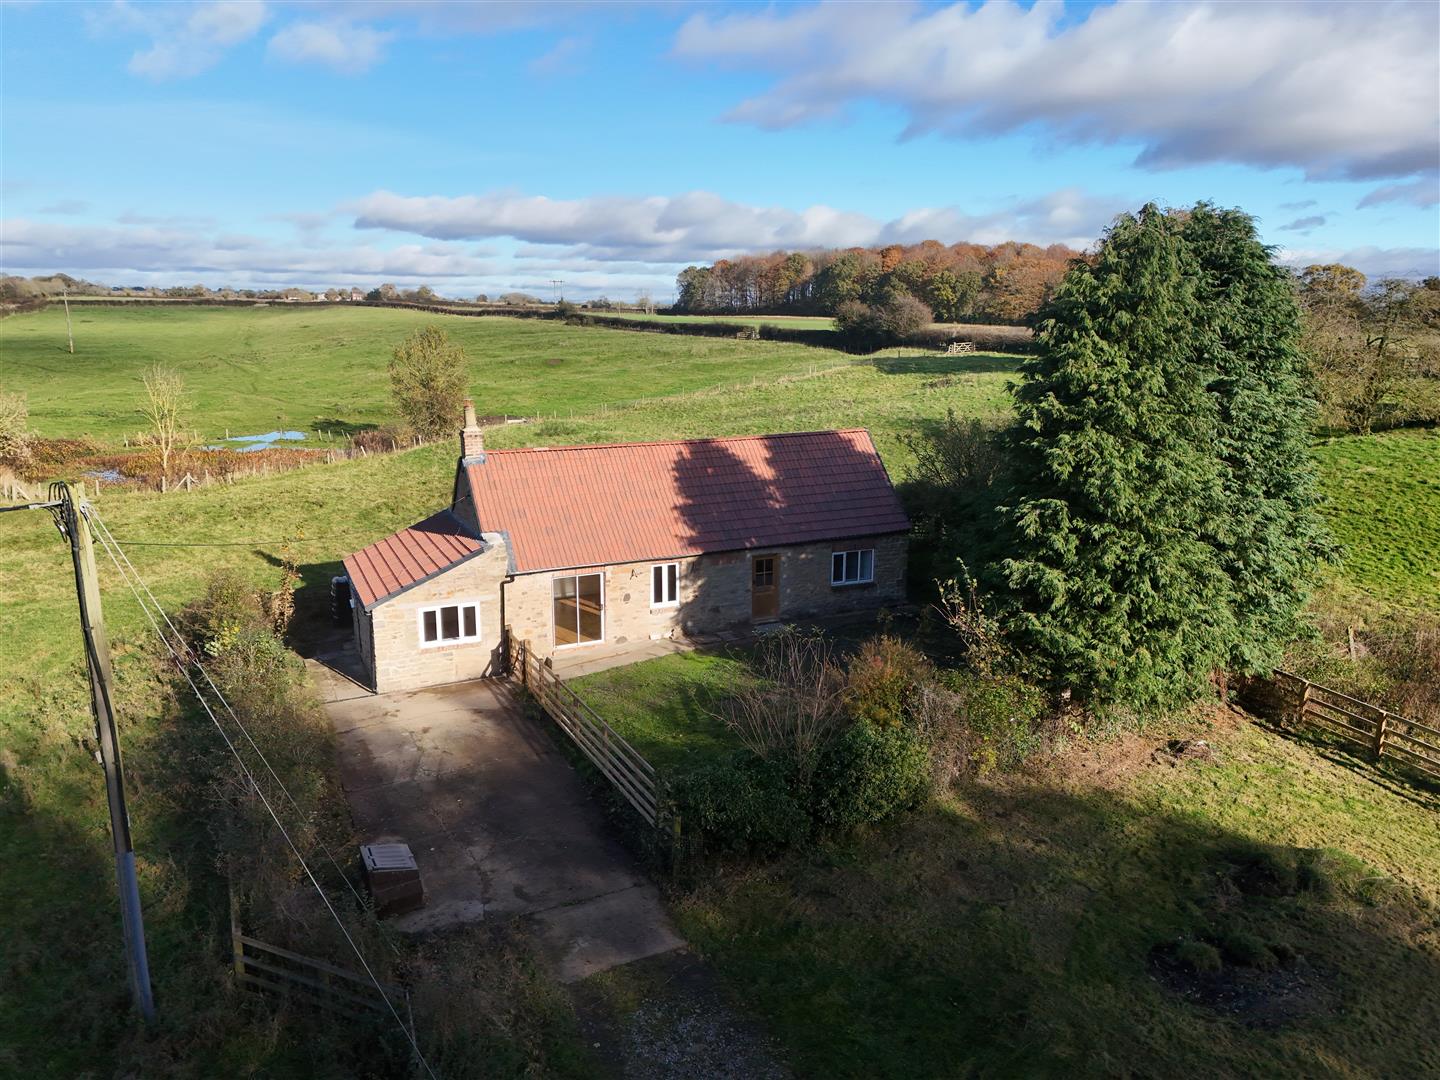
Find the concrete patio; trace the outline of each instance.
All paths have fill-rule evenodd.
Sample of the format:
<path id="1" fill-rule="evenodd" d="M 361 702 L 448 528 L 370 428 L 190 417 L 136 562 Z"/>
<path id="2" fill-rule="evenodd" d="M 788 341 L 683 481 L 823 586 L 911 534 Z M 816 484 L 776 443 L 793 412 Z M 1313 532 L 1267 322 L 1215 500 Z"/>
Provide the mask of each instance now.
<path id="1" fill-rule="evenodd" d="M 684 946 L 665 913 L 657 891 L 609 831 L 581 779 L 551 743 L 548 733 L 523 712 L 504 680 L 483 680 L 412 692 L 376 696 L 339 673 L 336 665 L 310 660 L 311 677 L 324 699 L 338 738 L 342 782 L 363 842 L 400 841 L 412 847 L 425 885 L 427 906 L 394 920 L 403 931 L 421 933 L 488 917 L 529 917 L 536 922 L 542 953 L 559 978 L 568 981 Z"/>

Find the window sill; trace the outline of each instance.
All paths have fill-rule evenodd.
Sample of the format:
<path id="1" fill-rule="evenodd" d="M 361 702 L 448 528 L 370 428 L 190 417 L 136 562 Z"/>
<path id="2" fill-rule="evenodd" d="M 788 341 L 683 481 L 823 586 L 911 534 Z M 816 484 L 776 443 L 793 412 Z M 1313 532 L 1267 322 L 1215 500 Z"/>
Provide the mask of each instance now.
<path id="1" fill-rule="evenodd" d="M 478 637 L 432 642 L 421 642 L 419 648 L 429 650 L 459 647 L 468 645 L 481 644 L 484 638 Z"/>
<path id="2" fill-rule="evenodd" d="M 875 587 L 875 582 L 871 580 L 869 581 L 845 582 L 832 582 L 830 587 L 834 590 L 849 590 L 871 588 Z"/>

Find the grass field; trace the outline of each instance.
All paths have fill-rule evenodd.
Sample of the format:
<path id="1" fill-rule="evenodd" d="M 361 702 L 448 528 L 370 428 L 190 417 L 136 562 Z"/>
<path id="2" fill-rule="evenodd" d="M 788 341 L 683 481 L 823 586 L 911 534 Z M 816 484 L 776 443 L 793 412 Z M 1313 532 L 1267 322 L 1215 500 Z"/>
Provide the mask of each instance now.
<path id="1" fill-rule="evenodd" d="M 192 424 L 206 438 L 279 429 L 376 425 L 393 421 L 386 366 L 393 346 L 418 327 L 439 323 L 464 347 L 471 364 L 470 388 L 480 413 L 522 415 L 586 413 L 606 404 L 790 375 L 847 362 L 843 354 L 806 346 L 581 328 L 550 322 L 495 317 L 471 318 L 389 309 L 278 307 L 259 308 L 97 308 L 74 314 L 77 353 L 66 352 L 64 314 L 56 307 L 0 320 L 0 388 L 27 393 L 33 427 L 45 436 L 91 436 L 114 441 L 142 429 L 140 372 L 156 360 L 181 370 L 193 399 Z"/>
<path id="2" fill-rule="evenodd" d="M 1200 874 L 1208 839 L 1252 835 L 1338 847 L 1395 876 L 1418 898 L 1440 878 L 1423 817 L 1403 798 L 1246 728 L 1218 771 L 1184 772 L 1184 785 L 1065 797 L 1039 791 L 983 811 L 965 803 L 918 818 L 899 831 L 701 890 L 682 907 L 684 926 L 767 1016 L 804 1071 L 944 1062 L 991 1026 L 1093 1052 L 1097 1065 L 1151 1044 L 1120 1020 L 1193 1023 L 1173 1036 L 1179 1048 L 1216 1034 L 1219 1069 L 1246 1062 L 1233 1026 L 1156 1005 L 1135 973 L 1135 949 L 1176 922 L 1183 893 L 1135 875 L 1161 865 L 1165 844 L 1185 843 L 1183 865 Z M 0 911 L 0 1071 L 55 1077 L 116 1072 L 116 1048 L 136 1039 L 125 1016 L 103 788 L 86 741 L 91 727 L 66 549 L 44 513 L 0 515 L 0 866 Z M 910 460 L 904 441 L 945 415 L 1000 415 L 1012 362 L 1002 358 L 891 357 L 810 376 L 831 354 L 816 349 L 454 318 L 478 369 L 493 363 L 495 392 L 544 410 L 553 393 L 578 415 L 491 431 L 490 444 L 507 446 L 866 425 L 897 478 Z M 0 322 L 4 386 L 30 392 L 34 424 L 47 436 L 89 431 L 108 438 L 135 428 L 125 387 L 147 360 L 203 355 L 190 377 L 209 431 L 276 425 L 275 416 L 329 415 L 341 401 L 351 422 L 386 420 L 384 365 L 390 340 L 435 317 L 383 312 L 276 309 L 236 312 L 150 311 L 104 309 L 105 362 L 58 352 L 50 312 Z M 302 615 L 322 610 L 328 577 L 344 554 L 445 504 L 453 475 L 454 447 L 445 444 L 175 494 L 106 492 L 98 507 L 163 602 L 173 608 L 195 597 L 210 569 L 227 565 L 272 588 L 282 544 L 290 539 L 303 565 Z M 139 611 L 101 563 L 156 982 L 161 994 L 225 992 L 216 894 L 182 870 L 203 853 L 203 838 L 177 831 L 145 795 L 171 782 L 152 750 L 166 696 Z M 1417 484 L 1433 455 L 1434 436 L 1400 432 L 1366 443 L 1333 442 L 1319 451 L 1336 528 L 1349 548 L 1340 576 L 1354 589 L 1421 599 L 1437 570 L 1440 547 L 1410 536 L 1435 520 L 1434 487 Z M 1374 945 L 1374 968 L 1348 968 L 1379 986 L 1371 997 L 1340 1002 L 1369 1016 L 1408 988 L 1433 939 L 1406 962 L 1396 950 L 1415 908 L 1321 909 L 1304 935 Z M 306 1075 L 302 1048 L 228 1040 L 172 1014 L 162 1038 L 190 1047 L 194 1074 Z M 672 675 L 701 691 L 675 700 L 676 684 L 638 670 L 619 697 L 633 706 L 636 731 L 663 704 L 703 713 L 704 688 L 725 675 L 718 661 L 677 660 Z M 1055 972 L 1057 951 L 1015 951 L 1017 970 L 1034 975 L 1034 994 L 1007 982 L 989 999 L 978 992 L 1022 936 L 1084 941 L 1075 981 Z M 996 893 L 976 892 L 958 866 L 984 867 L 996 853 L 1047 843 L 1052 874 L 1016 856 Z M 1035 908 L 1008 899 L 1042 893 L 1069 874 L 1088 891 L 1072 922 L 1038 921 Z M 1051 1071 L 1055 1058 L 1002 1056 L 992 1041 L 975 1060 L 992 1074 Z M 542 362 L 548 335 L 567 336 L 590 364 L 562 378 Z M 846 892 L 889 906 L 883 934 L 845 915 Z M 1322 1031 L 1298 1049 L 1331 1046 L 1345 1073 L 1364 1049 Z M 1377 1021 L 1356 1030 L 1406 1048 L 1414 1027 Z M 670 388 L 672 399 L 601 409 L 642 386 Z M 1093 921 L 1101 899 L 1133 917 L 1133 929 Z M 989 926 L 999 947 L 966 960 L 967 943 Z M 1284 1040 L 1262 1034 L 1257 1071 L 1266 1072 Z M 688 753 L 655 724 L 650 753 Z M 1116 1051 L 1085 1042 L 1103 1028 L 1124 1041 Z M 1087 1030 L 1075 1010 L 1088 1001 L 1100 1020 Z M 125 318 L 138 318 L 140 344 L 126 344 Z M 842 1016 L 854 1035 L 824 1046 Z M 921 947 L 938 949 L 929 969 L 913 963 Z M 1355 483 L 1351 463 L 1378 470 Z M 230 338 L 250 351 L 238 362 Z M 1416 508 L 1387 510 L 1394 497 Z M 1266 793 L 1282 791 L 1273 814 Z"/>
<path id="3" fill-rule="evenodd" d="M 1316 448 L 1328 505 L 1326 515 L 1335 539 L 1342 547 L 1341 587 L 1362 600 L 1440 616 L 1440 431 L 1412 430 L 1331 439 Z"/>

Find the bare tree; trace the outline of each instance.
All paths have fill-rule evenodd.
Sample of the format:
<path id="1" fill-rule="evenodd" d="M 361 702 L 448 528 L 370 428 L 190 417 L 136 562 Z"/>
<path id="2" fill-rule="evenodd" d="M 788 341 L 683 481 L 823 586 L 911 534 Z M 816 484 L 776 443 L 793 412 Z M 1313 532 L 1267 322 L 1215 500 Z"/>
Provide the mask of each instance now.
<path id="1" fill-rule="evenodd" d="M 794 764 L 802 781 L 808 783 L 826 746 L 845 724 L 844 699 L 847 684 L 844 670 L 824 638 L 787 629 L 765 638 L 758 650 L 755 664 L 758 680 L 742 685 L 724 704 L 717 715 L 748 750 L 767 760 L 782 759 Z"/>
<path id="2" fill-rule="evenodd" d="M 172 455 L 181 445 L 183 427 L 182 414 L 188 403 L 184 382 L 179 372 L 156 363 L 143 373 L 142 378 L 146 393 L 146 400 L 143 411 L 160 452 L 163 476 L 168 480 Z"/>

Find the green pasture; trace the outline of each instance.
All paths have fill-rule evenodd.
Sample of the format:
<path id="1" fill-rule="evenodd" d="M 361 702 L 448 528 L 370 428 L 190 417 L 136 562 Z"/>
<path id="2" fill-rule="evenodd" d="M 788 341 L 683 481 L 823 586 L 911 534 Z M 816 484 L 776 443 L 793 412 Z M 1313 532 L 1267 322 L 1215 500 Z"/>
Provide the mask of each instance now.
<path id="1" fill-rule="evenodd" d="M 1341 547 L 1341 569 L 1338 579 L 1344 590 L 1365 602 L 1440 615 L 1440 430 L 1401 430 L 1376 435 L 1339 437 L 1319 444 L 1315 450 L 1327 499 L 1326 514 L 1334 538 Z"/>
<path id="2" fill-rule="evenodd" d="M 282 429 L 347 431 L 394 421 L 386 367 L 394 345 L 420 326 L 439 324 L 464 346 L 471 365 L 470 388 L 482 415 L 584 414 L 604 405 L 805 372 L 846 362 L 843 353 L 799 345 L 577 327 L 549 321 L 495 317 L 474 318 L 390 309 L 290 306 L 245 308 L 169 307 L 94 307 L 72 312 L 77 352 L 67 352 L 64 310 L 53 307 L 0 320 L 0 388 L 27 394 L 33 427 L 47 437 L 87 435 L 112 442 L 143 429 L 141 372 L 151 363 L 161 362 L 182 372 L 192 399 L 191 424 L 205 438 Z"/>

